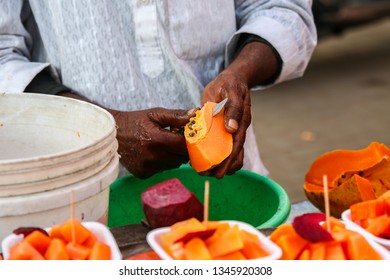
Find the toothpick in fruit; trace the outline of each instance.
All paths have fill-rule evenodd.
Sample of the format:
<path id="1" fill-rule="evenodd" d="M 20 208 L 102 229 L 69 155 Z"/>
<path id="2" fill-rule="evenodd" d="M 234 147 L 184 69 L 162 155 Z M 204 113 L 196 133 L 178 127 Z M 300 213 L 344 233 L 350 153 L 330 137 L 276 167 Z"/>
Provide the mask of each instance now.
<path id="1" fill-rule="evenodd" d="M 208 219 L 209 203 L 209 182 L 207 179 L 205 182 L 204 200 L 204 216 L 203 220 L 206 226 L 207 226 Z"/>
<path id="2" fill-rule="evenodd" d="M 72 229 L 72 243 L 75 244 L 76 242 L 76 235 L 74 223 L 75 221 L 75 209 L 74 196 L 74 192 L 72 189 L 71 194 L 71 213 Z"/>
<path id="3" fill-rule="evenodd" d="M 326 224 L 328 232 L 330 232 L 330 221 L 329 223 L 330 215 L 329 199 L 328 192 L 328 186 L 327 175 L 323 175 L 324 194 L 325 205 L 326 223 Z"/>

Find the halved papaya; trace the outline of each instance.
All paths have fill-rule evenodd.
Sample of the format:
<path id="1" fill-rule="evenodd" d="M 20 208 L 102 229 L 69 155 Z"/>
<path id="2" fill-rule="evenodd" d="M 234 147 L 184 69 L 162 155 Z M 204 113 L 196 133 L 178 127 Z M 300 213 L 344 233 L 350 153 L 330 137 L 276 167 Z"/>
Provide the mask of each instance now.
<path id="1" fill-rule="evenodd" d="M 323 176 L 326 175 L 328 181 L 330 209 L 332 215 L 336 217 L 340 217 L 342 212 L 348 209 L 352 204 L 370 199 L 374 199 L 390 189 L 390 150 L 386 145 L 377 142 L 373 142 L 368 146 L 360 150 L 335 150 L 321 155 L 312 164 L 305 177 L 304 186 L 304 191 L 309 201 L 323 212 L 325 207 L 324 198 Z"/>
<path id="2" fill-rule="evenodd" d="M 233 139 L 232 134 L 226 131 L 224 124 L 224 108 L 220 113 L 215 116 L 212 115 L 213 107 L 218 103 L 210 102 L 206 102 L 201 109 L 197 111 L 195 117 L 191 118 L 190 122 L 184 127 L 184 135 L 186 140 L 186 144 L 189 155 L 191 166 L 198 172 L 202 172 L 211 169 L 219 164 L 231 154 L 233 147 Z"/>

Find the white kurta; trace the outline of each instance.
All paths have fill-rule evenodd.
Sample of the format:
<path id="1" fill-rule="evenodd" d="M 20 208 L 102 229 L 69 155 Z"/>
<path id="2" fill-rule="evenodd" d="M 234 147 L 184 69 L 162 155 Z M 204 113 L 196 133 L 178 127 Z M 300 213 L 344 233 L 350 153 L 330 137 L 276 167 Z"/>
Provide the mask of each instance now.
<path id="1" fill-rule="evenodd" d="M 235 1 L 231 0 L 82 0 L 75 1 L 64 0 L 1 0 L 0 5 L 0 92 L 22 92 L 35 76 L 47 66 L 60 82 L 87 98 L 106 107 L 119 110 L 134 110 L 157 107 L 189 109 L 200 106 L 200 98 L 204 88 L 232 59 L 239 34 L 244 33 L 256 34 L 270 42 L 279 53 L 283 61 L 283 67 L 277 83 L 302 76 L 317 42 L 316 31 L 311 12 L 311 1 L 304 0 L 272 1 L 250 0 Z M 248 130 L 245 152 L 244 168 L 268 175 L 267 171 L 261 163 L 252 126 Z"/>

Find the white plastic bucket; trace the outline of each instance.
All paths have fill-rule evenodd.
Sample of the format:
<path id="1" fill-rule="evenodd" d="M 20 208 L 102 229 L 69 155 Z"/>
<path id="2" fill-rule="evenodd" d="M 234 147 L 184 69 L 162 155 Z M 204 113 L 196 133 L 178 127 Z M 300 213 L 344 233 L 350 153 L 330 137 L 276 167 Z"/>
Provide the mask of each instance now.
<path id="1" fill-rule="evenodd" d="M 0 240 L 10 233 L 17 227 L 28 226 L 49 227 L 63 222 L 70 217 L 71 209 L 70 205 L 72 192 L 75 199 L 75 214 L 82 221 L 99 221 L 107 225 L 107 217 L 109 197 L 109 186 L 118 177 L 119 169 L 119 158 L 117 152 L 116 128 L 114 119 L 107 111 L 89 103 L 63 97 L 42 94 L 28 93 L 0 93 Z"/>

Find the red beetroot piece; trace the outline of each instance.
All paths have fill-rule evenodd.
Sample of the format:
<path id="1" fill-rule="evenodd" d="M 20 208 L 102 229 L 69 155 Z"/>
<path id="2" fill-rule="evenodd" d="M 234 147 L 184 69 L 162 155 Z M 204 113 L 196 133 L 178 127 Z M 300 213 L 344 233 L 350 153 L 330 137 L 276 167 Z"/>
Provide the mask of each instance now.
<path id="1" fill-rule="evenodd" d="M 296 217 L 293 221 L 293 226 L 295 230 L 300 236 L 309 241 L 313 243 L 318 242 L 322 242 L 334 240 L 333 239 L 332 235 L 324 228 L 319 223 L 326 220 L 326 215 L 322 213 L 308 213 Z"/>
<path id="2" fill-rule="evenodd" d="M 176 177 L 157 184 L 143 191 L 141 195 L 142 206 L 147 222 L 151 228 L 156 228 L 170 226 L 177 222 L 185 220 L 194 217 L 201 221 L 203 218 L 203 205 L 192 192 L 190 192 Z"/>
<path id="3" fill-rule="evenodd" d="M 20 227 L 14 230 L 13 229 L 13 233 L 17 235 L 22 234 L 23 234 L 24 237 L 28 236 L 30 234 L 35 231 L 39 231 L 46 235 L 47 236 L 49 236 L 47 232 L 43 229 L 39 227 Z"/>

